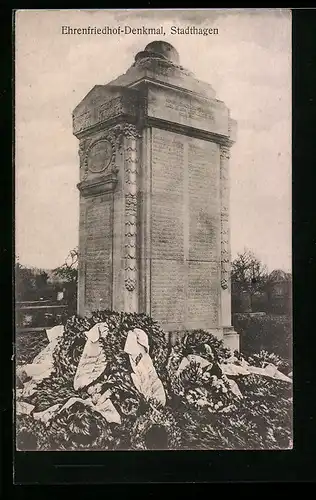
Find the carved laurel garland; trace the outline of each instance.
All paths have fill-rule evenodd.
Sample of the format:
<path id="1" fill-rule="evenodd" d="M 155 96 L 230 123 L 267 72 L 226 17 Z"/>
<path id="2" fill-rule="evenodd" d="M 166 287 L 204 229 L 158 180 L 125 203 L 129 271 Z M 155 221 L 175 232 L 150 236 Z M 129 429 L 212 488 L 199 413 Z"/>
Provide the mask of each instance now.
<path id="1" fill-rule="evenodd" d="M 125 286 L 128 291 L 132 292 L 136 288 L 137 278 L 137 178 L 139 158 L 137 156 L 137 140 L 140 136 L 139 132 L 135 126 L 130 124 L 124 124 L 121 130 L 121 138 L 125 141 L 124 148 L 125 170 Z"/>
<path id="2" fill-rule="evenodd" d="M 228 146 L 221 146 L 220 153 L 220 174 L 221 196 L 221 285 L 224 290 L 228 289 L 229 285 L 230 269 L 230 260 L 229 237 L 229 164 L 230 152 Z"/>
<path id="3" fill-rule="evenodd" d="M 135 289 L 136 285 L 137 261 L 136 260 L 136 240 L 137 218 L 137 199 L 136 194 L 130 193 L 125 194 L 125 286 L 128 291 L 132 291 Z"/>

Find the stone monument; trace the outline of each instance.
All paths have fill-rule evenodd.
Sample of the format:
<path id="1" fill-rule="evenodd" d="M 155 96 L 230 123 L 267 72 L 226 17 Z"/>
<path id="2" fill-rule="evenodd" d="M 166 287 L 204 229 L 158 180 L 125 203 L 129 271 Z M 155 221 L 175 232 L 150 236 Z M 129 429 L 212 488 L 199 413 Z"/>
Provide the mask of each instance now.
<path id="1" fill-rule="evenodd" d="M 218 100 L 212 87 L 196 79 L 192 73 L 181 66 L 176 48 L 165 42 L 155 40 L 137 54 L 134 63 L 125 74 L 106 85 L 96 85 L 73 111 L 73 132 L 79 141 L 80 171 L 80 209 L 78 311 L 81 316 L 97 309 L 107 309 L 147 313 L 160 323 L 167 332 L 175 332 L 185 329 L 205 329 L 224 339 L 225 343 L 235 349 L 239 348 L 239 337 L 233 330 L 231 322 L 229 194 L 229 164 L 230 148 L 235 140 L 236 122 L 230 118 L 229 110 L 224 103 Z"/>

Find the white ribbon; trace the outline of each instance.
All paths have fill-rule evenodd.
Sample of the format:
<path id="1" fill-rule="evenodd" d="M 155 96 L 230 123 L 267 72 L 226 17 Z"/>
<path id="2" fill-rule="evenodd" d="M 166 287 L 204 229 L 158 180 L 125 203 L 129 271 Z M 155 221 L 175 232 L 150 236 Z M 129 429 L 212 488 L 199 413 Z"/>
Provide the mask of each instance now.
<path id="1" fill-rule="evenodd" d="M 51 407 L 41 412 L 32 413 L 35 420 L 39 420 L 46 424 L 47 426 L 49 423 L 49 422 L 52 418 L 58 411 L 61 406 L 61 404 L 56 404 Z"/>
<path id="2" fill-rule="evenodd" d="M 63 335 L 64 331 L 64 327 L 60 325 L 46 331 L 49 343 L 33 360 L 33 362 L 20 367 L 17 373 L 20 376 L 24 376 L 32 379 L 32 383 L 36 384 L 40 382 L 44 379 L 50 376 L 54 368 L 53 353 L 59 341 L 59 338 Z"/>
<path id="3" fill-rule="evenodd" d="M 46 330 L 46 334 L 50 343 L 52 341 L 63 336 L 64 332 L 64 326 L 62 325 L 57 325 L 57 326 L 47 329 Z"/>
<path id="4" fill-rule="evenodd" d="M 277 379 L 285 381 L 292 383 L 292 379 L 289 377 L 280 372 L 275 365 L 271 364 L 270 364 L 265 367 L 266 368 L 262 368 L 251 366 L 247 366 L 248 371 L 251 373 L 257 374 L 269 377 L 275 379 Z"/>
<path id="5" fill-rule="evenodd" d="M 247 375 L 251 374 L 250 373 L 247 366 L 247 368 L 243 366 L 230 363 L 224 363 L 220 365 L 220 367 L 224 375 L 229 376 Z"/>
<path id="6" fill-rule="evenodd" d="M 86 399 L 84 400 L 80 398 L 74 397 L 70 398 L 58 412 L 58 414 L 62 412 L 65 409 L 69 408 L 77 402 L 79 402 L 86 406 L 87 406 L 98 412 L 110 423 L 116 423 L 121 424 L 121 418 L 119 414 L 115 408 L 109 397 L 111 393 L 108 391 L 102 395 L 100 397 L 96 403 L 93 402 L 91 398 Z"/>
<path id="7" fill-rule="evenodd" d="M 228 383 L 230 387 L 231 392 L 238 398 L 243 399 L 243 396 L 237 384 L 234 380 L 231 379 L 227 379 Z"/>
<path id="8" fill-rule="evenodd" d="M 210 366 L 213 363 L 198 355 L 190 354 L 183 358 L 182 358 L 181 362 L 177 370 L 176 375 L 177 376 L 179 376 L 187 366 L 189 366 L 191 362 L 197 363 L 199 367 L 203 369 Z"/>
<path id="9" fill-rule="evenodd" d="M 102 374 L 106 367 L 107 363 L 103 347 L 100 342 L 100 338 L 106 338 L 108 331 L 108 327 L 107 323 L 98 323 L 91 328 L 87 333 L 86 331 L 87 340 L 74 377 L 74 389 L 76 390 L 88 386 L 98 378 Z"/>
<path id="10" fill-rule="evenodd" d="M 128 354 L 135 359 L 141 354 L 143 355 L 149 352 L 148 336 L 143 330 L 136 328 L 133 330 L 128 332 L 127 338 L 125 344 L 124 351 Z"/>
<path id="11" fill-rule="evenodd" d="M 31 411 L 32 412 L 35 407 L 35 406 L 25 402 L 19 401 L 16 404 L 16 414 L 19 415 L 25 414 L 26 415 L 30 415 Z"/>
<path id="12" fill-rule="evenodd" d="M 129 356 L 131 367 L 134 373 L 131 373 L 131 377 L 136 388 L 146 399 L 154 399 L 164 406 L 166 403 L 166 397 L 163 385 L 159 378 L 149 354 L 149 346 L 147 333 L 140 329 L 136 328 L 128 332 L 124 350 Z"/>

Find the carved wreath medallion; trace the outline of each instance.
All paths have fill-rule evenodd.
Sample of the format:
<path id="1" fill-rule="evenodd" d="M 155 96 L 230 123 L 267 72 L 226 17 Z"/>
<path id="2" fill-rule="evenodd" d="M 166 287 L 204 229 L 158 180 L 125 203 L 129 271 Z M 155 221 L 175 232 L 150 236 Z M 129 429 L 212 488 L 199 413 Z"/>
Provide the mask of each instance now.
<path id="1" fill-rule="evenodd" d="M 114 147 L 108 139 L 102 138 L 91 143 L 87 149 L 85 157 L 85 165 L 86 169 L 93 173 L 100 173 L 107 169 L 113 160 L 115 153 Z"/>

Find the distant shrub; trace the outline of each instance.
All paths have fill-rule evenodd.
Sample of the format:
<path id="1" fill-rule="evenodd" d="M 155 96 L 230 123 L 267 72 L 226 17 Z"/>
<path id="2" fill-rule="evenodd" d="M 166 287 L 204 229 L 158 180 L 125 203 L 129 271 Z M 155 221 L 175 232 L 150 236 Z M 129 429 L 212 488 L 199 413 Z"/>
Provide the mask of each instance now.
<path id="1" fill-rule="evenodd" d="M 292 340 L 292 328 L 290 316 L 268 315 L 262 315 L 264 316 L 245 314 L 236 314 L 232 316 L 235 330 L 240 334 L 240 344 L 241 352 L 246 356 L 250 356 L 261 351 L 267 351 L 276 355 L 286 361 L 291 360 Z"/>

